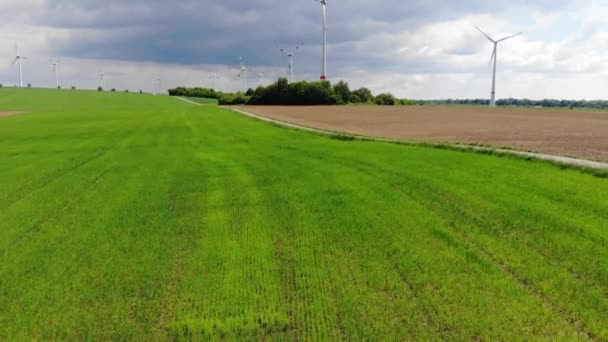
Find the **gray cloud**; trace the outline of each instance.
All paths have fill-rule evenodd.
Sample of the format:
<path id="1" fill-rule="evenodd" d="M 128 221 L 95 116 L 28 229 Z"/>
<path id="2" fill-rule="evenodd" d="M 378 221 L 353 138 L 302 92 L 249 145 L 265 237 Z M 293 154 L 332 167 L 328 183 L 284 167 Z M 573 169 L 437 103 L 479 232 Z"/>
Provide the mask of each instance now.
<path id="1" fill-rule="evenodd" d="M 31 55 L 60 57 L 72 60 L 72 79 L 80 77 L 76 65 L 86 68 L 86 76 L 80 76 L 84 84 L 95 86 L 97 69 L 117 64 L 128 74 L 142 78 L 141 83 L 125 77 L 125 87 L 146 87 L 165 67 L 167 84 L 187 84 L 191 81 L 203 86 L 211 72 L 221 72 L 224 76 L 222 83 L 226 89 L 238 89 L 241 85 L 233 80 L 239 56 L 243 56 L 247 64 L 272 77 L 284 74 L 286 62 L 280 55 L 278 47 L 291 47 L 300 42 L 305 44 L 296 59 L 296 74 L 299 79 L 316 79 L 320 63 L 320 5 L 310 0 L 245 0 L 201 1 L 188 0 L 172 2 L 155 0 L 3 0 L 0 4 L 0 31 L 23 35 L 25 49 Z M 511 33 L 528 22 L 545 21 L 550 23 L 562 16 L 583 16 L 581 8 L 590 7 L 590 0 L 508 0 L 428 1 L 394 0 L 361 1 L 351 0 L 329 0 L 330 77 L 344 78 L 356 85 L 367 85 L 404 96 L 415 93 L 417 97 L 457 97 L 458 91 L 465 95 L 479 92 L 486 80 L 490 47 L 472 26 L 478 24 L 497 34 Z M 525 79 L 538 83 L 539 76 L 565 78 L 576 72 L 599 72 L 606 61 L 601 51 L 605 49 L 606 34 L 601 15 L 590 19 L 570 33 L 547 40 L 525 36 L 504 45 L 500 52 L 500 69 L 513 83 L 512 89 L 526 89 L 513 73 L 534 73 Z M 49 83 L 48 58 L 36 61 L 32 59 L 28 68 L 36 68 L 43 72 L 28 71 L 36 82 Z M 14 78 L 14 70 L 0 67 L 0 80 Z M 0 51 L 0 58 L 10 58 L 10 53 Z M 470 86 L 463 85 L 464 81 L 471 82 Z"/>
<path id="2" fill-rule="evenodd" d="M 277 61 L 276 45 L 286 45 L 304 41 L 307 50 L 318 50 L 320 39 L 320 6 L 311 0 L 284 1 L 280 0 L 268 0 L 246 1 L 241 0 L 203 1 L 188 0 L 171 2 L 154 0 L 111 0 L 107 1 L 91 0 L 48 0 L 32 2 L 39 3 L 28 8 L 30 24 L 70 30 L 70 34 L 55 45 L 58 54 L 73 57 L 165 62 L 189 64 L 208 63 L 228 63 L 242 55 L 253 64 L 272 65 Z M 436 21 L 453 19 L 463 15 L 505 10 L 510 11 L 554 10 L 571 6 L 573 1 L 560 0 L 546 1 L 501 0 L 490 2 L 483 0 L 455 1 L 445 0 L 417 1 L 408 0 L 340 1 L 336 0 L 329 3 L 330 27 L 330 44 L 346 48 L 342 44 L 368 40 L 378 33 L 394 33 L 415 28 Z M 357 59 L 374 58 L 374 52 L 370 50 L 369 55 L 358 55 Z"/>

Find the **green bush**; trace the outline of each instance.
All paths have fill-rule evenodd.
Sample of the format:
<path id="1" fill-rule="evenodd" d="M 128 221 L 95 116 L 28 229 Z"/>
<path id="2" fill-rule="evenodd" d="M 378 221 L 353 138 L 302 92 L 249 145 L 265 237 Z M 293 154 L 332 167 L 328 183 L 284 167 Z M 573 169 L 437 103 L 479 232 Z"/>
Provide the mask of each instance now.
<path id="1" fill-rule="evenodd" d="M 251 98 L 242 93 L 238 93 L 236 94 L 223 94 L 219 97 L 218 102 L 221 105 L 241 105 L 248 104 Z"/>
<path id="2" fill-rule="evenodd" d="M 308 82 L 304 81 L 291 83 L 285 78 L 279 78 L 276 82 L 266 87 L 259 86 L 255 89 L 250 88 L 244 93 L 222 93 L 209 88 L 193 88 L 179 87 L 168 90 L 169 95 L 193 98 L 199 98 L 216 99 L 220 105 L 236 105 L 240 104 L 261 105 L 331 105 L 353 103 L 375 103 L 379 105 L 415 105 L 416 101 L 405 99 L 399 100 L 389 93 L 381 94 L 375 97 L 367 87 L 351 91 L 347 82 L 341 81 L 332 86 L 330 82 L 326 81 Z"/>
<path id="3" fill-rule="evenodd" d="M 335 94 L 338 100 L 338 104 L 345 104 L 349 103 L 351 95 L 351 92 L 348 83 L 347 83 L 343 81 L 340 81 L 334 85 L 333 88 Z"/>
<path id="4" fill-rule="evenodd" d="M 350 96 L 349 102 L 355 104 L 360 103 L 362 102 L 358 95 L 353 93 Z"/>
<path id="5" fill-rule="evenodd" d="M 392 94 L 388 93 L 382 93 L 375 97 L 375 103 L 378 105 L 392 105 L 390 106 L 397 104 L 397 100 Z"/>

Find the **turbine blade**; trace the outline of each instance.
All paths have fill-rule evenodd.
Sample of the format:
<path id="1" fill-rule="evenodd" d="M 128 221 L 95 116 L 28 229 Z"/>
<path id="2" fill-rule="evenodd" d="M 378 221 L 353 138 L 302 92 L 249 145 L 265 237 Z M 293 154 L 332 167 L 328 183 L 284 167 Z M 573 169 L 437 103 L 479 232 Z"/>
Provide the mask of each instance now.
<path id="1" fill-rule="evenodd" d="M 19 58 L 20 57 L 15 57 L 15 59 L 11 62 L 11 66 L 12 66 L 16 63 Z"/>
<path id="2" fill-rule="evenodd" d="M 497 47 L 495 46 L 493 50 L 493 52 L 489 62 L 489 67 L 491 67 L 492 63 L 496 57 Z"/>
<path id="3" fill-rule="evenodd" d="M 514 34 L 507 37 L 501 39 L 496 42 L 501 42 L 515 37 L 523 34 L 523 32 L 519 32 L 521 33 Z"/>
<path id="4" fill-rule="evenodd" d="M 496 43 L 496 41 L 495 41 L 487 34 L 478 27 L 476 26 L 474 27 L 490 41 L 493 43 Z"/>

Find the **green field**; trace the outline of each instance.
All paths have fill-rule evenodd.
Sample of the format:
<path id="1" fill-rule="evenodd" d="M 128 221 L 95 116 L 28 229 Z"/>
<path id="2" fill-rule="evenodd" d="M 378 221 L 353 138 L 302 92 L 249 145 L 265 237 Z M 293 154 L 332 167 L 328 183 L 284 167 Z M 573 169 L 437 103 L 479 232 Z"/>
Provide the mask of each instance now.
<path id="1" fill-rule="evenodd" d="M 542 163 L 488 155 L 378 142 L 345 141 L 265 124 L 215 106 L 197 106 L 165 96 L 72 91 L 0 89 L 0 110 L 28 110 L 28 114 L 0 118 L 0 340 L 155 340 L 174 339 L 383 340 L 467 340 L 608 339 L 608 180 Z"/>

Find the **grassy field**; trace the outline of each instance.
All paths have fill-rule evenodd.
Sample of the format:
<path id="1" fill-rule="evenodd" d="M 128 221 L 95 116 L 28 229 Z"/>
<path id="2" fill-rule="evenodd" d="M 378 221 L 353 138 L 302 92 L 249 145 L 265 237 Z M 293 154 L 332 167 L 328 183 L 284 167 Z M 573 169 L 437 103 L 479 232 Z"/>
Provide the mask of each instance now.
<path id="1" fill-rule="evenodd" d="M 277 127 L 246 118 L 215 106 L 198 107 L 169 97 L 117 93 L 0 89 L 0 111 L 28 111 L 32 113 L 0 117 L 0 340 L 83 340 L 234 339 L 333 340 L 608 339 L 608 180 L 542 163 L 470 153 L 376 142 L 344 141 Z"/>

